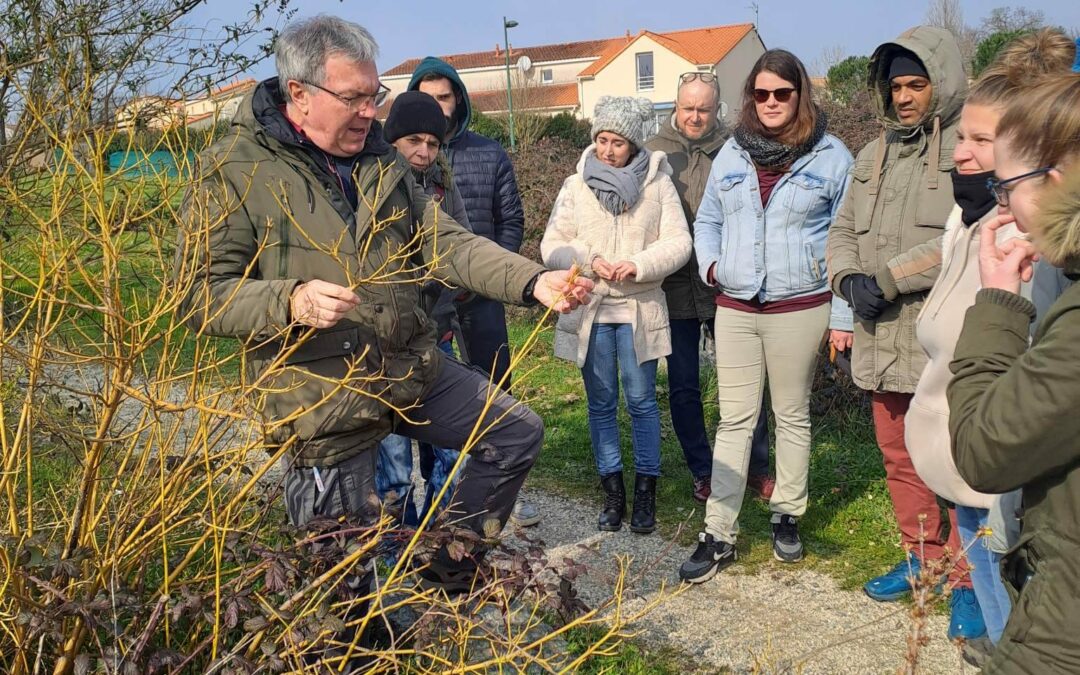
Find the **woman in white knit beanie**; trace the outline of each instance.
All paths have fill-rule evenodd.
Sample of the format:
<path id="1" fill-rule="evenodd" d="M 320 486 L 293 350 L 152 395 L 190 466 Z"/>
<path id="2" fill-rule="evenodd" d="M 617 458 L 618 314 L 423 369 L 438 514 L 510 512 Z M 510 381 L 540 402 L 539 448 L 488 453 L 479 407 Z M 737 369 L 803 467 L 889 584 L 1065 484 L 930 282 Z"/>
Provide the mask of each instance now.
<path id="1" fill-rule="evenodd" d="M 575 265 L 596 283 L 593 302 L 559 318 L 555 339 L 555 355 L 574 362 L 581 368 L 587 397 L 591 439 L 605 499 L 598 523 L 600 531 L 620 530 L 626 507 L 617 416 L 620 378 L 632 425 L 635 477 L 631 531 L 647 534 L 655 529 L 655 489 L 660 467 L 660 417 L 655 394 L 657 360 L 671 352 L 667 310 L 661 282 L 689 260 L 692 242 L 665 153 L 643 147 L 654 115 L 648 99 L 604 96 L 596 104 L 592 128 L 593 144 L 584 151 L 575 173 L 565 181 L 554 205 L 541 246 L 543 261 L 550 269 L 569 269 Z"/>

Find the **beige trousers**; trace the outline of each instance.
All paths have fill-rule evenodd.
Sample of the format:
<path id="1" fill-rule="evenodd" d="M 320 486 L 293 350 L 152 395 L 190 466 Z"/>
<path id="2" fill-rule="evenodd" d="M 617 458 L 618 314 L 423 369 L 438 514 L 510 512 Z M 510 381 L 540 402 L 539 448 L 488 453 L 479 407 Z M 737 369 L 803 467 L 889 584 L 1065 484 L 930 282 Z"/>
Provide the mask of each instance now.
<path id="1" fill-rule="evenodd" d="M 734 543 L 738 532 L 738 518 L 745 492 L 753 431 L 759 412 L 767 375 L 772 407 L 776 422 L 776 486 L 769 506 L 776 519 L 781 513 L 799 517 L 806 511 L 811 440 L 809 400 L 819 346 L 830 319 L 830 305 L 826 303 L 814 308 L 782 314 L 754 314 L 718 306 L 715 319 L 716 359 L 720 420 L 714 445 L 711 494 L 706 505 L 705 530 L 719 540 Z"/>

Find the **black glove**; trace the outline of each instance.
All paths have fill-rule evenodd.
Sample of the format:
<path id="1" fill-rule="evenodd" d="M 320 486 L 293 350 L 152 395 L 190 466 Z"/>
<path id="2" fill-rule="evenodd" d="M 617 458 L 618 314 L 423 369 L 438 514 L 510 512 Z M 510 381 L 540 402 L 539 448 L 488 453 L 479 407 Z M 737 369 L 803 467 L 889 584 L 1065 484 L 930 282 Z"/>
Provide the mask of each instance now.
<path id="1" fill-rule="evenodd" d="M 864 320 L 873 322 L 893 303 L 884 298 L 884 293 L 873 278 L 865 274 L 855 273 L 844 278 L 841 284 L 841 289 L 854 313 Z"/>

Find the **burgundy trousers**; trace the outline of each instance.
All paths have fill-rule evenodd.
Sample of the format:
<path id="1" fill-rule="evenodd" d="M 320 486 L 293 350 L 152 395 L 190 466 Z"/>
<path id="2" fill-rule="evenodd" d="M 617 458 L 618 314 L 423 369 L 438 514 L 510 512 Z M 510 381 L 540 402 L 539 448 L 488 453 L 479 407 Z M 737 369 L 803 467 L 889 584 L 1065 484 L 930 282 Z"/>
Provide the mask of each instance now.
<path id="1" fill-rule="evenodd" d="M 944 534 L 944 520 L 935 494 L 925 485 L 916 472 L 905 444 L 904 425 L 905 416 L 914 395 L 904 393 L 876 392 L 871 395 L 876 439 L 882 453 L 886 474 L 886 480 L 903 544 L 924 561 L 936 560 L 946 557 L 946 547 L 951 556 L 957 556 L 962 551 L 954 508 L 947 509 L 951 525 L 947 539 Z M 955 587 L 972 587 L 966 561 L 962 561 L 950 572 L 949 581 Z"/>

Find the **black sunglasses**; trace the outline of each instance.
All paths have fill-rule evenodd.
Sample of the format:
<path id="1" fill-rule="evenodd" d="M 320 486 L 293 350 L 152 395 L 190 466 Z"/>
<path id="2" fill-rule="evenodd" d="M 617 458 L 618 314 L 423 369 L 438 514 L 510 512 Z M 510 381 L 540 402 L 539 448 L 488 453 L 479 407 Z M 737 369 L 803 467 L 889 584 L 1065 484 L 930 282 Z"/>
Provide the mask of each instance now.
<path id="1" fill-rule="evenodd" d="M 987 179 L 987 187 L 993 194 L 998 205 L 1004 207 L 1009 207 L 1009 194 L 1011 190 L 1015 188 L 1015 184 L 1027 179 L 1045 174 L 1051 171 L 1054 167 L 1044 167 L 1039 169 L 1006 179 L 991 178 Z"/>
<path id="2" fill-rule="evenodd" d="M 796 90 L 794 88 L 786 87 L 772 90 L 756 88 L 752 92 L 754 100 L 758 103 L 764 103 L 768 101 L 771 95 L 774 96 L 777 102 L 782 103 L 789 101 Z"/>

